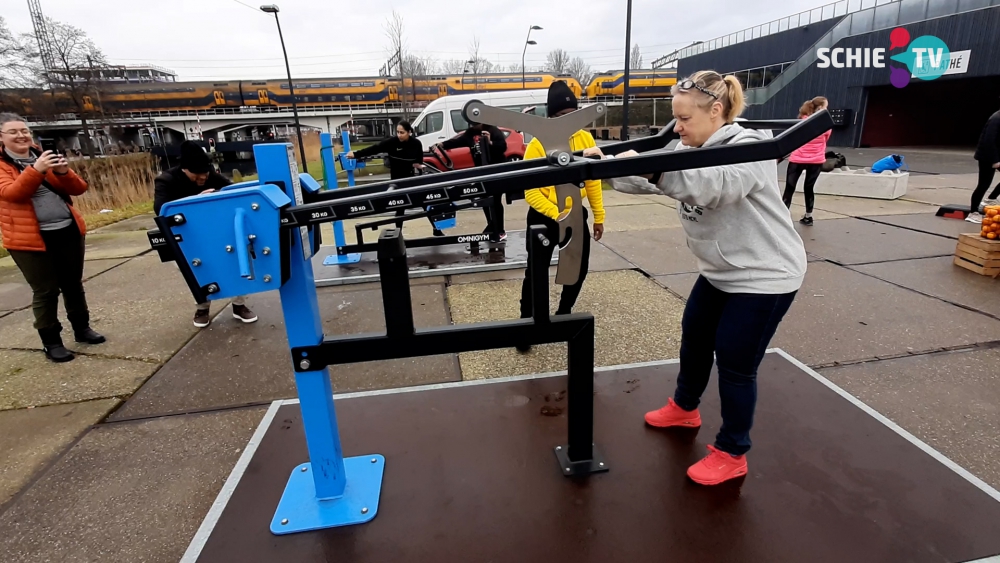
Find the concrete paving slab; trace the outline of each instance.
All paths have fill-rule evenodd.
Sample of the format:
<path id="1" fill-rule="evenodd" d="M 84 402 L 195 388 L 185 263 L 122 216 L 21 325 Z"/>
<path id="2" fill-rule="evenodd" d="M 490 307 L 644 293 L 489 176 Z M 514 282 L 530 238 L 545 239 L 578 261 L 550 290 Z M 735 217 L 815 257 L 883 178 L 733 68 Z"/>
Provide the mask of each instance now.
<path id="1" fill-rule="evenodd" d="M 969 201 L 977 180 L 973 180 L 972 186 L 968 188 L 951 187 L 915 188 L 909 187 L 906 194 L 901 199 L 914 202 L 923 203 L 930 205 L 938 206 L 946 204 L 962 204 L 969 205 Z"/>
<path id="2" fill-rule="evenodd" d="M 674 201 L 662 196 L 658 196 L 671 206 L 663 203 L 648 203 L 644 205 L 632 205 L 617 207 L 607 210 L 605 224 L 605 233 L 614 232 L 656 229 L 672 227 L 679 227 L 681 223 L 677 213 Z"/>
<path id="3" fill-rule="evenodd" d="M 949 458 L 994 487 L 1000 488 L 1000 399 L 1000 380 L 996 376 L 996 367 L 1000 362 L 1000 349 L 980 349 L 895 359 L 822 369 L 821 373 Z"/>
<path id="4" fill-rule="evenodd" d="M 71 561 L 174 562 L 179 561 L 266 409 L 256 408 L 101 426 L 89 432 L 0 516 L 0 561 Z"/>
<path id="5" fill-rule="evenodd" d="M 781 347 L 807 364 L 816 365 L 928 350 L 1000 339 L 1000 321 L 937 300 L 828 262 L 810 263 L 804 284 L 772 342 L 773 346 Z"/>
<path id="6" fill-rule="evenodd" d="M 939 188 L 953 188 L 966 190 L 971 196 L 971 192 L 977 184 L 978 180 L 978 172 L 975 171 L 979 164 L 975 162 L 971 162 L 969 169 L 974 170 L 970 173 L 915 174 L 911 176 L 908 182 L 908 193 L 912 190 L 930 189 Z"/>
<path id="7" fill-rule="evenodd" d="M 254 310 L 260 319 L 255 324 L 234 323 L 226 312 L 204 329 L 174 357 L 112 416 L 113 420 L 250 404 L 297 396 L 292 366 L 278 292 L 255 295 Z M 369 362 L 329 367 L 335 391 L 340 392 L 398 387 L 460 380 L 457 358 L 453 355 L 377 362 Z M 317 291 L 326 335 L 338 335 L 385 331 L 384 316 L 380 290 L 338 291 L 322 288 Z M 411 292 L 415 325 L 419 327 L 443 326 L 449 324 L 443 285 L 413 286 Z"/>
<path id="8" fill-rule="evenodd" d="M 99 422 L 118 404 L 118 399 L 103 399 L 64 405 L 56 405 L 30 409 L 13 410 L 0 412 L 0 427 L 5 428 L 0 434 L 0 506 L 2 506 L 27 484 L 38 471 L 57 456 L 90 426 Z"/>
<path id="9" fill-rule="evenodd" d="M 141 255 L 151 251 L 146 232 L 137 232 L 87 233 L 85 256 L 86 260 L 122 258 L 129 258 Z"/>
<path id="10" fill-rule="evenodd" d="M 689 296 L 692 289 L 700 274 L 696 273 L 683 273 L 670 275 L 656 276 L 653 278 L 658 284 L 686 300 Z"/>
<path id="11" fill-rule="evenodd" d="M 10 257 L 3 259 L 10 262 L 0 265 L 0 312 L 7 312 L 19 310 L 30 306 L 32 298 L 32 292 L 29 285 L 25 282 L 23 276 Z M 124 262 L 128 259 L 106 259 L 104 260 L 85 260 L 83 280 L 88 280 Z"/>
<path id="12" fill-rule="evenodd" d="M 839 196 L 832 196 L 816 195 L 815 208 L 851 216 L 868 215 L 909 214 L 936 211 L 937 206 L 902 200 L 885 200 Z"/>
<path id="13" fill-rule="evenodd" d="M 154 372 L 157 366 L 148 362 L 104 358 L 93 356 L 78 355 L 73 361 L 59 364 L 49 361 L 42 352 L 0 349 L 0 386 L 0 410 L 66 403 L 130 395 Z"/>
<path id="14" fill-rule="evenodd" d="M 25 283 L 0 283 L 0 312 L 6 312 L 15 311 L 30 306 L 32 299 L 32 289 Z"/>
<path id="15" fill-rule="evenodd" d="M 846 218 L 816 222 L 811 226 L 806 226 L 796 222 L 795 227 L 804 241 L 807 252 L 841 264 L 856 264 L 947 255 L 953 255 L 955 248 L 955 241 L 945 238 L 854 218 Z"/>
<path id="16" fill-rule="evenodd" d="M 191 322 L 194 312 L 194 301 L 174 263 L 161 263 L 155 254 L 134 259 L 85 283 L 92 326 L 108 338 L 106 343 L 94 346 L 72 342 L 68 347 L 88 353 L 130 359 L 142 359 L 160 362 L 166 361 L 198 330 Z M 33 317 L 29 309 L 8 315 L 0 320 L 0 343 L 6 348 L 40 349 L 37 333 L 32 327 Z M 217 313 L 226 303 L 213 302 L 212 310 Z M 69 327 L 68 321 L 61 315 L 64 326 Z M 252 296 L 247 302 L 252 306 L 254 301 Z"/>
<path id="17" fill-rule="evenodd" d="M 665 229 L 650 229 L 637 232 L 606 232 L 601 243 L 608 247 L 645 272 L 653 276 L 697 271 L 697 261 L 687 246 L 686 237 L 682 228 L 667 228 Z"/>
<path id="18" fill-rule="evenodd" d="M 609 189 L 602 191 L 603 206 L 607 207 L 615 207 L 627 205 L 642 205 L 652 203 L 664 205 L 672 201 L 662 196 L 630 194 Z"/>
<path id="19" fill-rule="evenodd" d="M 832 212 L 820 209 L 814 207 L 813 213 L 812 213 L 814 220 L 821 220 L 845 218 L 847 215 Z M 803 217 L 806 210 L 804 203 L 796 203 L 793 201 L 790 211 L 793 221 L 797 221 Z"/>
<path id="20" fill-rule="evenodd" d="M 979 275 L 954 265 L 952 257 L 941 257 L 924 259 L 858 266 L 851 268 L 869 275 L 930 295 L 995 315 L 1000 316 L 1000 299 L 997 298 L 1000 291 L 1000 282 L 991 277 Z"/>
<path id="21" fill-rule="evenodd" d="M 149 213 L 129 218 L 91 231 L 93 233 L 111 233 L 145 231 L 156 228 L 155 219 L 155 214 Z"/>
<path id="22" fill-rule="evenodd" d="M 606 246 L 598 242 L 592 240 L 589 267 L 588 272 L 622 270 L 630 269 L 634 268 L 633 264 L 628 261 Z"/>
<path id="23" fill-rule="evenodd" d="M 979 234 L 980 230 L 977 225 L 961 220 L 938 217 L 930 213 L 920 214 L 872 216 L 862 217 L 863 219 L 883 224 L 897 226 L 925 233 L 944 236 L 956 240 L 959 234 L 968 233 Z"/>
<path id="24" fill-rule="evenodd" d="M 586 280 L 573 312 L 590 312 L 596 318 L 595 365 L 612 365 L 678 357 L 680 321 L 684 303 L 638 272 L 631 271 L 594 272 Z M 529 354 L 519 354 L 514 348 L 460 354 L 463 379 L 476 379 L 565 370 L 567 361 L 565 343 L 534 347 Z M 518 318 L 521 282 L 512 280 L 475 284 L 453 285 L 447 289 L 452 318 L 456 324 Z M 551 284 L 550 289 L 550 311 L 555 312 L 562 287 Z"/>

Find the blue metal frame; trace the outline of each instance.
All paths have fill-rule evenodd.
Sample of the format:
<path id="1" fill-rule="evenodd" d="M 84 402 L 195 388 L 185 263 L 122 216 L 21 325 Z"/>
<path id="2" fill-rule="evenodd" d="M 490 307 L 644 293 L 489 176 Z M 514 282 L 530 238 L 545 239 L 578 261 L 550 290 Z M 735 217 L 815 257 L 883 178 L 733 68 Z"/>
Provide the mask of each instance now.
<path id="1" fill-rule="evenodd" d="M 380 456 L 369 455 L 345 460 L 342 453 L 329 373 L 326 367 L 317 370 L 296 372 L 295 377 L 310 463 L 298 467 L 289 479 L 271 525 L 271 533 L 282 534 L 361 523 L 372 519 L 377 511 L 384 461 Z M 288 250 L 289 278 L 279 289 L 289 346 L 316 346 L 324 339 L 311 258 L 315 248 L 306 256 L 297 246 L 302 244 L 300 236 L 291 236 Z M 284 186 L 289 199 L 296 200 L 297 168 L 290 144 L 263 144 L 254 147 L 260 182 Z M 300 361 L 300 368 L 308 366 L 308 359 Z"/>
<path id="2" fill-rule="evenodd" d="M 336 170 L 336 162 L 338 158 L 334 153 L 333 134 L 323 133 L 320 135 L 321 145 L 321 154 L 324 170 L 324 178 L 325 184 L 329 190 L 337 189 L 339 185 Z M 333 254 L 324 259 L 323 265 L 347 264 L 360 262 L 361 253 L 351 253 L 346 255 Z M 348 187 L 355 187 L 354 169 L 365 167 L 365 163 L 352 159 L 340 158 L 348 179 Z M 337 248 L 342 247 L 346 245 L 342 221 L 335 221 L 333 225 L 335 244 Z M 350 133 L 346 130 L 342 132 L 343 152 L 340 156 L 350 152 Z"/>

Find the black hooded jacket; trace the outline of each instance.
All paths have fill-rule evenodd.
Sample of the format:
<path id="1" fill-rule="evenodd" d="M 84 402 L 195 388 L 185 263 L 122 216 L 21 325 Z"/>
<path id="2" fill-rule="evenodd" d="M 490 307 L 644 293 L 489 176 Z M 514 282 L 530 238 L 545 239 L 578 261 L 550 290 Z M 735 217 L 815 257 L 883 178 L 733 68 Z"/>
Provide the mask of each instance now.
<path id="1" fill-rule="evenodd" d="M 206 190 L 218 190 L 231 184 L 230 180 L 213 170 L 209 172 L 209 176 L 203 186 L 198 186 L 195 182 L 191 181 L 183 171 L 181 166 L 176 166 L 161 173 L 154 181 L 155 188 L 154 193 L 154 213 L 159 216 L 161 207 L 168 202 L 196 195 Z"/>
<path id="2" fill-rule="evenodd" d="M 993 114 L 988 120 L 982 131 L 974 157 L 977 160 L 983 163 L 991 165 L 1000 162 L 1000 111 Z"/>
<path id="3" fill-rule="evenodd" d="M 500 129 L 491 125 L 483 125 L 483 130 L 490 132 L 490 139 L 489 162 L 481 162 L 480 156 L 474 156 L 476 160 L 476 165 L 504 163 L 505 159 L 505 155 L 507 148 L 506 138 Z M 467 147 L 473 150 L 473 155 L 477 155 L 476 147 L 478 146 L 482 131 L 475 130 L 470 127 L 461 134 L 451 139 L 449 139 L 441 143 L 442 147 L 446 150 L 463 147 Z"/>
<path id="4" fill-rule="evenodd" d="M 394 136 L 374 145 L 354 152 L 355 158 L 363 158 L 385 153 L 385 160 L 389 167 L 391 179 L 407 178 L 416 175 L 412 164 L 422 164 L 424 151 L 421 142 L 415 137 L 411 135 L 407 141 L 400 141 L 398 137 Z"/>

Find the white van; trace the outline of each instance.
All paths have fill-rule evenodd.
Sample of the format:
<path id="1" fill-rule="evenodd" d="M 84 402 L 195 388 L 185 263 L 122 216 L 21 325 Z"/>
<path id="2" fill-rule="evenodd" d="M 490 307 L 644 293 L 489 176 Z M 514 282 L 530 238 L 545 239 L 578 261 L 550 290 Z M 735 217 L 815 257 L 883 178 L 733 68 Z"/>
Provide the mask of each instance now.
<path id="1" fill-rule="evenodd" d="M 535 107 L 533 114 L 544 117 L 548 91 L 546 88 L 535 90 L 520 90 L 501 92 L 482 92 L 441 97 L 431 102 L 420 114 L 413 123 L 414 130 L 425 151 L 434 145 L 457 135 L 467 129 L 468 124 L 462 115 L 462 109 L 470 100 L 478 100 L 488 105 L 520 112 L 529 107 Z M 525 142 L 530 141 L 530 137 L 526 135 Z"/>

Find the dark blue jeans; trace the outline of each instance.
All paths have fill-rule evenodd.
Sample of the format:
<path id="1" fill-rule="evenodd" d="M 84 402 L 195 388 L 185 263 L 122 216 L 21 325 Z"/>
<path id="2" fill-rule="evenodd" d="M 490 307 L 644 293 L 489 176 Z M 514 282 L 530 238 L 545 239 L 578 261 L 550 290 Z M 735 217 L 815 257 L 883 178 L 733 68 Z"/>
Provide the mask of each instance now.
<path id="1" fill-rule="evenodd" d="M 722 426 L 716 437 L 715 448 L 734 455 L 742 455 L 751 448 L 750 432 L 753 422 L 757 394 L 756 375 L 766 349 L 780 322 L 790 306 L 797 292 L 774 294 L 726 293 L 715 288 L 703 277 L 699 276 L 688 299 L 682 321 L 682 336 L 680 354 L 680 370 L 674 400 L 682 409 L 691 410 L 697 408 L 708 383 L 714 359 L 718 364 Z"/>

